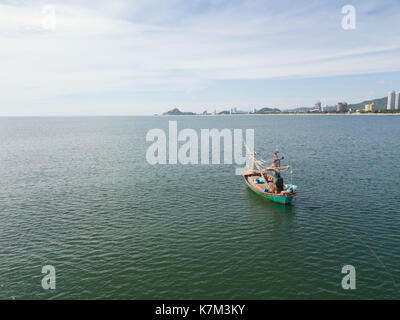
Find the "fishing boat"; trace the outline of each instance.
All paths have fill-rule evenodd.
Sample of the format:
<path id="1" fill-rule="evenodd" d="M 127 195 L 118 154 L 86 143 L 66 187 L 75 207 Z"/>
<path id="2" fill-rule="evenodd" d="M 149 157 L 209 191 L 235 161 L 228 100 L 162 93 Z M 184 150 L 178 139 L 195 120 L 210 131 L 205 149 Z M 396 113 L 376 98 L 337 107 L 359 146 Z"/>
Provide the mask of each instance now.
<path id="1" fill-rule="evenodd" d="M 269 161 L 258 159 L 256 157 L 258 153 L 253 150 L 251 153 L 248 149 L 248 155 L 252 161 L 250 167 L 249 165 L 243 175 L 246 183 L 250 189 L 260 196 L 268 200 L 278 203 L 288 205 L 286 204 L 291 204 L 296 194 L 297 185 L 289 184 L 284 184 L 283 179 L 281 176 L 281 171 L 288 170 L 292 167 L 288 166 L 281 166 L 281 161 L 285 158 L 279 157 L 278 152 L 274 152 L 274 158 Z"/>

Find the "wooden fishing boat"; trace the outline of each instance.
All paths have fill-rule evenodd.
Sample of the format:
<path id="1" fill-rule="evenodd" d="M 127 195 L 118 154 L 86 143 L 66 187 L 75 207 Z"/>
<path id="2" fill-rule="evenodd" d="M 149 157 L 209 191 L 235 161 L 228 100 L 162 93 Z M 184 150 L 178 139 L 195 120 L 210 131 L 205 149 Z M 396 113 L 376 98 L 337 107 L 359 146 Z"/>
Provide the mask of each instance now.
<path id="1" fill-rule="evenodd" d="M 278 152 L 274 152 L 274 157 L 271 164 L 264 160 L 255 158 L 257 154 L 254 150 L 250 153 L 248 149 L 248 156 L 251 158 L 252 162 L 243 175 L 246 183 L 250 189 L 260 196 L 271 201 L 282 204 L 291 204 L 296 193 L 296 186 L 292 184 L 284 184 L 281 175 L 281 171 L 290 169 L 290 166 L 281 167 L 281 162 L 284 158 L 279 158 Z"/>

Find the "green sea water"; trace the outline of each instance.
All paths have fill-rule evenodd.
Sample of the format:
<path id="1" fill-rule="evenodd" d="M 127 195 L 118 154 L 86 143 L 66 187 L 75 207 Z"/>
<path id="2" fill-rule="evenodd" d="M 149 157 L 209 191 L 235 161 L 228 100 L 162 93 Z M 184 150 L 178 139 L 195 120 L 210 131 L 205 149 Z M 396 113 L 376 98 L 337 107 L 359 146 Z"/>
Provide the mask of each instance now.
<path id="1" fill-rule="evenodd" d="M 357 299 L 399 299 L 400 295 L 395 283 L 400 284 L 400 116 L 184 116 L 180 117 L 138 117 L 0 118 L 0 299 Z M 255 148 L 268 160 L 276 148 L 293 167 L 293 181 L 298 187 L 298 194 L 292 206 L 284 206 L 265 201 L 248 189 L 242 177 L 234 175 L 237 165 L 149 165 L 145 156 L 150 143 L 145 138 L 149 129 L 158 128 L 168 131 L 168 122 L 177 119 L 179 128 L 255 129 Z M 356 270 L 356 290 L 344 290 L 341 285 L 343 265 L 353 265 Z M 56 268 L 56 290 L 43 290 L 41 283 L 43 275 L 41 271 L 46 264 Z M 290 182 L 291 176 L 285 175 L 286 182 Z"/>

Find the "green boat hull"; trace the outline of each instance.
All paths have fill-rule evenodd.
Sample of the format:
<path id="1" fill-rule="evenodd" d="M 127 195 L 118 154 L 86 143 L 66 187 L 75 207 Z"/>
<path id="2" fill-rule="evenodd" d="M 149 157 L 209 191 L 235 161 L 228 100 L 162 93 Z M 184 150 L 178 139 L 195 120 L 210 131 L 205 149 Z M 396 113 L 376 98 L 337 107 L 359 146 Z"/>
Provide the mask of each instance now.
<path id="1" fill-rule="evenodd" d="M 276 203 L 284 204 L 286 205 L 291 204 L 294 197 L 294 195 L 285 196 L 281 195 L 271 194 L 267 194 L 259 192 L 252 187 L 249 183 L 248 184 L 246 178 L 246 183 L 251 190 L 260 196 L 270 201 L 272 201 Z"/>

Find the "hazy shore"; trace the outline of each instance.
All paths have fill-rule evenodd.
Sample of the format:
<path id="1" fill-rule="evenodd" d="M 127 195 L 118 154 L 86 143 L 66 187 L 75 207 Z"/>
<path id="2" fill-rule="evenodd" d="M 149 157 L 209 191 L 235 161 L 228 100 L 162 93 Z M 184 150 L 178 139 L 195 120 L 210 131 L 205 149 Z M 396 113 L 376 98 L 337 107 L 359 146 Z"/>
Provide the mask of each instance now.
<path id="1" fill-rule="evenodd" d="M 293 115 L 298 116 L 399 116 L 400 114 L 400 113 L 267 113 L 263 114 L 227 114 L 205 115 L 200 114 L 196 115 L 161 115 L 164 116 L 179 116 L 177 117 L 184 116 L 192 116 L 213 117 L 217 116 L 221 117 L 232 116 L 277 116 L 275 115 L 282 116 L 289 116 Z M 154 115 L 157 116 L 159 115 Z"/>

